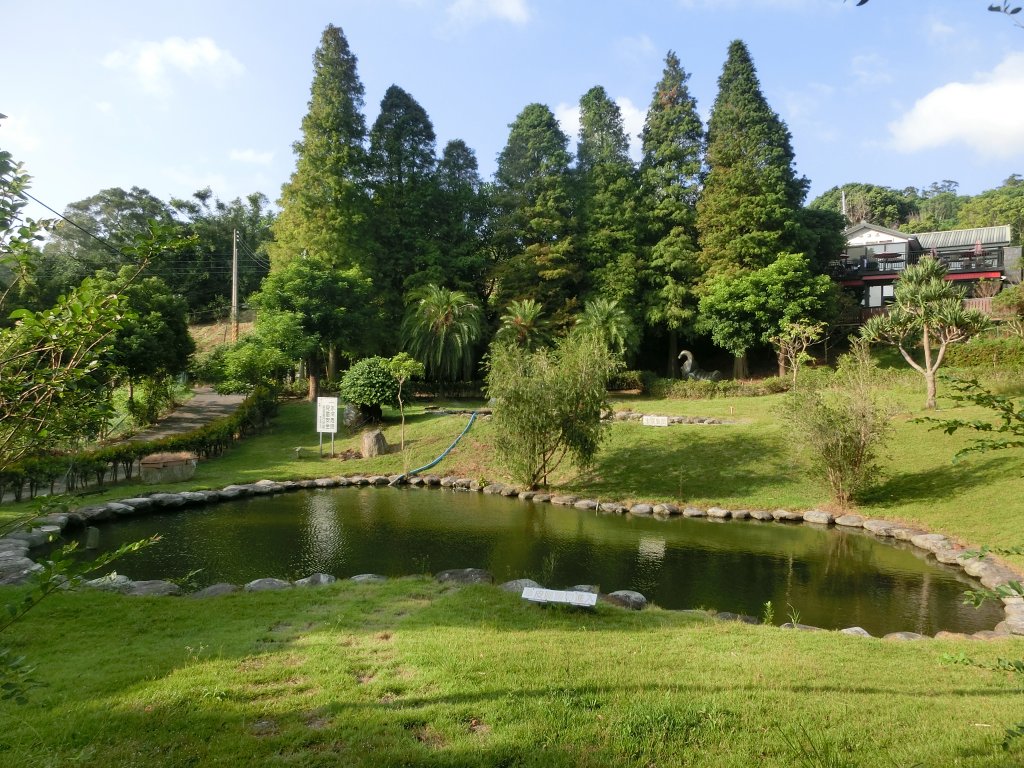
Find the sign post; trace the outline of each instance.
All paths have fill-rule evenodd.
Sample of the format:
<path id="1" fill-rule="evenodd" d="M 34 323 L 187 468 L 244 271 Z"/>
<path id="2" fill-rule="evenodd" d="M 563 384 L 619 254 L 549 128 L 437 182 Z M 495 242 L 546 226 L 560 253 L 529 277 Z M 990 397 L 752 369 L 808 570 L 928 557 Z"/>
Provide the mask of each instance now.
<path id="1" fill-rule="evenodd" d="M 331 457 L 334 458 L 334 436 L 337 431 L 337 419 L 338 397 L 317 397 L 317 429 L 319 436 L 320 456 L 323 457 L 323 433 L 330 433 L 331 447 Z"/>

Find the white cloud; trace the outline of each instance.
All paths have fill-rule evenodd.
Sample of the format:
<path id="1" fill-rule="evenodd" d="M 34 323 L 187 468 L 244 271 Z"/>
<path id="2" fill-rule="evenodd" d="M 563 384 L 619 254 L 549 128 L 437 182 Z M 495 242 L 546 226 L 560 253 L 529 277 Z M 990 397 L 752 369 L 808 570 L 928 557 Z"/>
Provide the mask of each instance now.
<path id="1" fill-rule="evenodd" d="M 646 116 L 646 112 L 642 109 L 636 107 L 628 97 L 617 97 L 615 101 L 620 110 L 622 116 L 624 128 L 630 143 L 630 151 L 634 158 L 639 158 L 640 146 L 639 135 L 643 128 Z M 563 102 L 558 104 L 553 111 L 563 131 L 573 140 L 578 140 L 580 126 L 580 109 L 578 104 L 567 104 Z"/>
<path id="2" fill-rule="evenodd" d="M 644 62 L 657 55 L 658 51 L 650 37 L 644 34 L 621 38 L 615 42 L 614 48 L 619 58 L 629 61 Z"/>
<path id="3" fill-rule="evenodd" d="M 109 69 L 124 70 L 135 76 L 145 91 L 160 94 L 168 92 L 171 86 L 171 75 L 176 73 L 221 85 L 244 72 L 244 67 L 231 53 L 219 47 L 213 39 L 202 37 L 188 40 L 178 37 L 171 37 L 161 41 L 133 42 L 118 50 L 107 54 L 103 60 L 103 65 Z"/>
<path id="4" fill-rule="evenodd" d="M 580 109 L 578 104 L 567 104 L 563 102 L 558 104 L 554 109 L 554 114 L 562 129 L 570 138 L 574 140 L 578 138 L 580 126 Z"/>
<path id="5" fill-rule="evenodd" d="M 917 101 L 909 111 L 888 126 L 892 145 L 897 151 L 912 152 L 961 143 L 988 157 L 1004 157 L 1019 156 L 1024 139 L 1024 53 L 1011 53 L 991 72 L 977 75 L 972 83 L 951 82 L 934 90 Z"/>
<path id="6" fill-rule="evenodd" d="M 34 127 L 29 120 L 22 116 L 15 114 L 7 117 L 0 122 L 0 145 L 13 154 L 16 161 L 20 159 L 19 156 L 37 150 L 40 145 L 39 133 Z"/>
<path id="7" fill-rule="evenodd" d="M 928 22 L 927 31 L 929 39 L 933 42 L 942 42 L 952 38 L 956 31 L 955 28 L 935 17 L 931 17 Z"/>
<path id="8" fill-rule="evenodd" d="M 102 114 L 110 114 L 113 110 L 113 104 L 108 101 L 100 101 L 93 104 L 96 111 Z"/>
<path id="9" fill-rule="evenodd" d="M 246 149 L 242 150 L 236 149 L 232 149 L 229 154 L 231 160 L 247 164 L 266 165 L 270 165 L 273 159 L 273 153 L 268 151 L 263 152 L 251 149 Z"/>
<path id="10" fill-rule="evenodd" d="M 887 84 L 893 81 L 891 69 L 893 60 L 885 58 L 878 54 L 865 54 L 855 56 L 851 62 L 851 68 L 857 84 L 864 86 L 878 86 Z"/>
<path id="11" fill-rule="evenodd" d="M 525 25 L 530 19 L 532 14 L 526 0 L 455 0 L 447 6 L 446 13 L 449 25 L 456 27 L 467 27 L 493 18 L 519 25 Z"/>

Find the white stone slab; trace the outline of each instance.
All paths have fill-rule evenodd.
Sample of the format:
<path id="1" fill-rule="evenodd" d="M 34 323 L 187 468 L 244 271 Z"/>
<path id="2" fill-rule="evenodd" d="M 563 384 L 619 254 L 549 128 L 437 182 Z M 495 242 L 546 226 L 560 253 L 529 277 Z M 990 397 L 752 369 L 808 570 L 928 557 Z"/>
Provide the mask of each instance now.
<path id="1" fill-rule="evenodd" d="M 553 590 L 536 587 L 525 587 L 522 592 L 522 598 L 534 603 L 557 603 L 581 607 L 595 607 L 597 600 L 597 594 L 588 592 L 561 590 Z"/>
<path id="2" fill-rule="evenodd" d="M 648 415 L 644 415 L 642 421 L 643 425 L 648 426 L 666 427 L 669 426 L 669 417 L 665 416 Z"/>

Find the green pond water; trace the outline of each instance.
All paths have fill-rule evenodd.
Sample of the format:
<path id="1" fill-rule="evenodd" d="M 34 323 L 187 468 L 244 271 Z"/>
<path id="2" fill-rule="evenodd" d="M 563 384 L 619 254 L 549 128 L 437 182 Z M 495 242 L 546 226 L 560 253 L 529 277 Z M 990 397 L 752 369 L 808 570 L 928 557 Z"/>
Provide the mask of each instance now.
<path id="1" fill-rule="evenodd" d="M 592 583 L 605 591 L 635 589 L 663 608 L 707 608 L 761 616 L 767 600 L 774 606 L 775 623 L 786 621 L 792 610 L 799 612 L 799 621 L 828 629 L 859 625 L 875 635 L 902 630 L 931 634 L 941 629 L 967 632 L 991 628 L 1003 617 L 1000 607 L 971 608 L 962 604 L 963 590 L 976 585 L 957 569 L 939 564 L 909 545 L 880 540 L 862 531 L 794 524 L 619 516 L 472 493 L 421 489 L 342 488 L 296 492 L 221 503 L 200 508 L 141 516 L 100 527 L 101 551 L 159 532 L 162 542 L 116 562 L 116 570 L 136 580 L 183 577 L 197 569 L 199 586 L 225 581 L 240 584 L 262 577 L 293 579 L 322 571 L 342 578 L 368 572 L 392 576 L 431 573 L 450 568 L 477 567 L 489 570 L 498 582 L 527 576 L 552 589 Z"/>

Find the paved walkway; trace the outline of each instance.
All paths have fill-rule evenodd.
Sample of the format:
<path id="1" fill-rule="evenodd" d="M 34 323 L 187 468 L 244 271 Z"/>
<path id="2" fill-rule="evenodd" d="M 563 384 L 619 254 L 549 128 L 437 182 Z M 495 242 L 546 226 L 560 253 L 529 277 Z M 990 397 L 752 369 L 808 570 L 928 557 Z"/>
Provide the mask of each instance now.
<path id="1" fill-rule="evenodd" d="M 195 387 L 193 397 L 186 403 L 173 411 L 153 426 L 126 439 L 126 441 L 147 441 L 191 431 L 219 418 L 232 414 L 244 399 L 244 395 L 219 395 L 211 387 Z M 65 487 L 63 480 L 58 480 L 54 486 L 54 492 L 63 494 Z M 14 500 L 14 493 L 8 492 L 0 499 L 0 503 L 8 503 Z M 39 491 L 38 496 L 48 495 L 48 489 Z M 28 499 L 27 487 L 22 499 Z"/>
<path id="2" fill-rule="evenodd" d="M 210 422 L 233 413 L 244 399 L 244 395 L 222 395 L 215 392 L 211 387 L 195 387 L 193 397 L 186 403 L 173 411 L 152 427 L 129 438 L 130 441 L 149 441 L 194 430 Z"/>

